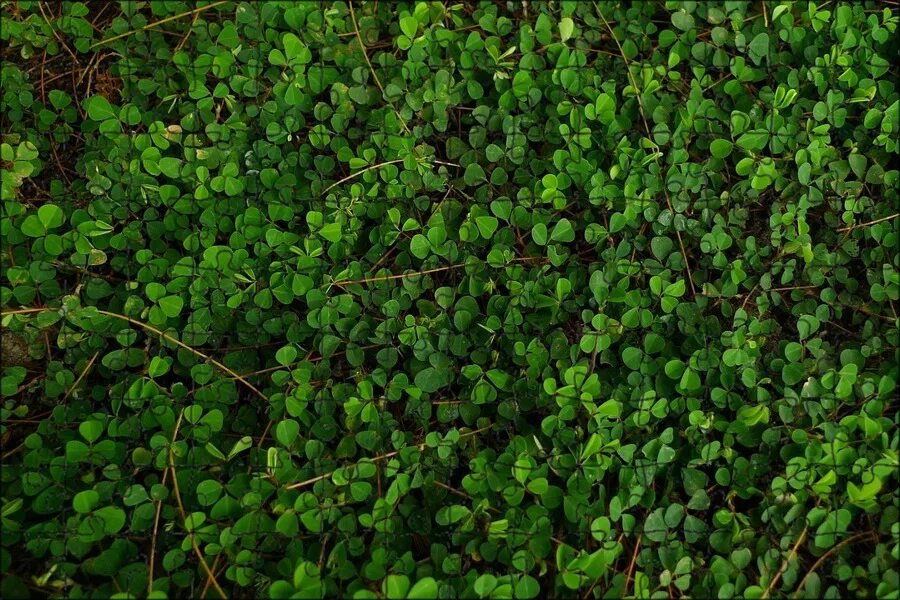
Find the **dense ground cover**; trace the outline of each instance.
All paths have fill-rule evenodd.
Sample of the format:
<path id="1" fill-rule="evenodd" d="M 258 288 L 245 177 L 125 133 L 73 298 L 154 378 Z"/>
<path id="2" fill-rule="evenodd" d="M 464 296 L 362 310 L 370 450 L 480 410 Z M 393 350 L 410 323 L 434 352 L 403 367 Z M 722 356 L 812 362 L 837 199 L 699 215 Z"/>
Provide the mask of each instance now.
<path id="1" fill-rule="evenodd" d="M 898 390 L 900 279 L 898 196 L 897 5 L 893 2 L 447 2 L 34 2 L 2 0 L 2 278 L 2 528 L 0 564 L 3 597 L 307 597 L 402 598 L 899 597 Z"/>

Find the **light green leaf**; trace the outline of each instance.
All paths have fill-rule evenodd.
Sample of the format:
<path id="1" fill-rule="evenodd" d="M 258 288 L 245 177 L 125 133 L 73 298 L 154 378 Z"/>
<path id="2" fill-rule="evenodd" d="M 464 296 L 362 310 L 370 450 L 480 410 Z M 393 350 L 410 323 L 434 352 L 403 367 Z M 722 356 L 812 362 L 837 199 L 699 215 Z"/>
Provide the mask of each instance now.
<path id="1" fill-rule="evenodd" d="M 568 39 L 570 39 L 574 31 L 574 21 L 569 17 L 565 17 L 560 20 L 559 24 L 559 28 L 561 40 L 564 44 Z"/>

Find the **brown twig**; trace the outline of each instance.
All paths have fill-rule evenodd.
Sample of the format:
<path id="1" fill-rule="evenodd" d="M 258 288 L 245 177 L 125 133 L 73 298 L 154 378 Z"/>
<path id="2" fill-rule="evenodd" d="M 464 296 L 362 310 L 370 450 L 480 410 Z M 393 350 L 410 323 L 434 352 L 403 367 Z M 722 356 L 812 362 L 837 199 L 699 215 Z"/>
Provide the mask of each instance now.
<path id="1" fill-rule="evenodd" d="M 891 317 L 874 312 L 862 306 L 854 305 L 845 305 L 846 307 L 863 313 L 871 316 L 885 320 L 885 321 L 893 323 L 896 319 Z"/>
<path id="2" fill-rule="evenodd" d="M 891 220 L 900 216 L 900 213 L 896 213 L 885 217 L 863 223 L 858 224 L 838 229 L 837 232 L 847 232 L 855 230 L 855 229 L 865 227 L 886 221 Z"/>
<path id="3" fill-rule="evenodd" d="M 94 65 L 95 61 L 97 61 L 100 54 L 98 53 L 92 56 L 89 61 L 87 65 L 81 71 L 81 73 L 77 81 L 77 85 L 81 85 L 82 81 L 83 81 L 85 76 L 92 72 Z M 87 88 L 89 95 L 90 85 L 90 78 L 89 80 Z"/>
<path id="4" fill-rule="evenodd" d="M 743 310 L 750 299 L 753 295 L 753 294 L 759 286 L 759 282 L 757 282 L 751 290 L 746 296 L 741 306 L 741 310 Z"/>
<path id="5" fill-rule="evenodd" d="M 4 461 L 9 458 L 15 454 L 25 446 L 25 442 L 21 442 L 18 446 L 7 452 L 3 454 L 0 460 Z"/>
<path id="6" fill-rule="evenodd" d="M 789 554 L 783 562 L 773 578 L 761 596 L 761 600 L 765 600 L 774 588 L 791 561 L 795 556 L 800 546 L 806 538 L 808 530 L 808 523 L 803 529 L 797 541 L 792 548 Z"/>
<path id="7" fill-rule="evenodd" d="M 224 600 L 227 596 L 220 586 L 205 559 L 196 541 L 195 535 L 193 531 L 188 529 L 186 525 L 187 516 L 182 501 L 174 463 L 173 449 L 177 433 L 184 415 L 184 409 L 182 408 L 177 421 L 176 426 L 168 452 L 168 466 L 172 476 L 173 490 L 175 496 L 176 504 L 183 525 L 188 534 L 193 550 L 206 574 L 208 578 L 212 580 L 212 585 Z"/>
<path id="8" fill-rule="evenodd" d="M 831 548 L 815 561 L 815 562 L 800 582 L 797 587 L 793 597 L 797 599 L 808 579 L 821 565 L 827 558 L 836 552 L 842 547 L 865 538 L 869 538 L 878 539 L 877 533 L 873 531 L 868 531 L 847 538 L 842 541 Z"/>
<path id="9" fill-rule="evenodd" d="M 68 390 L 60 403 L 60 404 L 64 404 L 77 387 L 82 380 L 86 375 L 94 363 L 100 352 L 98 351 L 91 357 L 79 376 L 76 380 Z"/>
<path id="10" fill-rule="evenodd" d="M 626 573 L 626 579 L 625 586 L 623 592 L 623 596 L 628 596 L 628 587 L 630 583 L 632 574 L 635 566 L 637 557 L 641 546 L 640 546 L 642 539 L 642 534 L 639 534 L 635 543 L 635 547 L 633 553 L 633 555 Z"/>
<path id="11" fill-rule="evenodd" d="M 47 52 L 46 47 L 43 51 L 40 69 L 39 90 L 40 88 L 41 102 L 46 104 L 45 85 L 45 80 L 46 68 L 45 68 L 47 57 Z"/>
<path id="12" fill-rule="evenodd" d="M 67 174 L 67 169 L 63 164 L 57 151 L 55 142 L 51 139 L 50 144 L 51 150 L 55 160 L 60 173 L 65 181 L 67 185 L 71 185 L 72 181 Z"/>
<path id="13" fill-rule="evenodd" d="M 600 581 L 600 580 L 605 573 L 601 573 L 597 577 L 592 585 L 583 596 L 583 600 L 587 600 L 590 596 L 594 589 Z M 613 566 L 613 573 L 617 570 L 618 561 L 621 556 L 621 552 L 620 554 L 616 559 L 616 561 Z M 625 534 L 623 531 L 619 536 L 616 542 L 617 545 L 620 544 Z"/>
<path id="14" fill-rule="evenodd" d="M 384 95 L 384 88 L 369 58 L 355 17 L 355 13 L 352 0 L 348 2 L 351 18 L 355 33 L 359 43 L 361 51 L 372 74 L 375 82 L 379 89 Z"/>
<path id="15" fill-rule="evenodd" d="M 390 257 L 392 253 L 396 250 L 397 246 L 395 245 L 389 248 L 387 252 L 385 252 L 377 262 L 372 265 L 368 272 L 371 273 L 375 271 L 386 259 Z"/>
<path id="16" fill-rule="evenodd" d="M 215 366 L 243 384 L 267 402 L 269 402 L 268 397 L 245 379 L 228 367 L 215 359 L 197 350 L 151 325 L 138 321 L 127 316 L 109 311 L 97 309 L 98 313 L 124 320 L 152 332 L 201 358 L 208 361 Z"/>
<path id="17" fill-rule="evenodd" d="M 456 269 L 466 266 L 465 264 L 456 264 L 427 270 L 395 275 L 362 279 L 350 281 L 333 281 L 333 285 L 340 287 L 351 285 L 371 283 L 407 278 L 419 275 L 424 275 Z"/>
<path id="18" fill-rule="evenodd" d="M 212 579 L 208 577 L 204 586 L 200 594 L 201 599 L 205 598 L 207 592 L 212 582 Z M 221 553 L 216 555 L 215 559 L 211 568 L 212 572 L 216 573 L 217 568 L 221 558 L 222 554 Z"/>
<path id="19" fill-rule="evenodd" d="M 363 40 L 355 17 L 355 13 L 352 1 L 348 1 L 351 18 L 354 28 L 355 34 L 366 62 L 383 97 L 385 92 L 384 88 L 380 81 L 374 68 L 368 56 L 365 44 Z M 393 110 L 407 134 L 411 133 L 405 120 L 396 108 L 390 103 Z"/>
<path id="20" fill-rule="evenodd" d="M 328 538 L 330 537 L 330 534 L 327 534 L 322 538 L 319 559 L 317 565 L 318 569 L 321 570 L 324 563 L 325 557 L 325 551 L 327 547 Z"/>
<path id="21" fill-rule="evenodd" d="M 194 27 L 198 20 L 201 13 L 197 11 L 193 16 L 193 18 L 190 26 L 174 49 L 173 54 L 177 54 L 183 47 L 192 32 Z"/>
<path id="22" fill-rule="evenodd" d="M 156 542 L 157 538 L 162 505 L 162 500 L 157 500 L 153 529 L 151 537 L 151 547 L 149 560 L 148 581 L 148 595 L 153 592 L 153 587 L 155 564 L 155 558 Z M 174 444 L 182 420 L 183 410 L 176 423 L 171 440 L 170 444 Z M 165 487 L 169 474 L 169 468 L 164 470 L 161 484 Z"/>
<path id="23" fill-rule="evenodd" d="M 72 58 L 76 64 L 80 65 L 76 55 L 65 42 L 51 23 L 43 7 L 43 2 L 38 1 L 37 5 L 44 20 L 57 40 L 59 41 L 62 46 Z"/>

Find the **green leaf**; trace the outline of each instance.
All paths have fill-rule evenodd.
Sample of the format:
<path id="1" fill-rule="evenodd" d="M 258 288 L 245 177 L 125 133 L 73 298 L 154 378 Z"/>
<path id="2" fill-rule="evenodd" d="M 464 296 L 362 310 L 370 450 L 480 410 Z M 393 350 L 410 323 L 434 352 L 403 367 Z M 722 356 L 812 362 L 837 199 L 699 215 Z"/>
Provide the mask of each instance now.
<path id="1" fill-rule="evenodd" d="M 622 352 L 623 363 L 632 370 L 639 370 L 641 362 L 643 357 L 643 353 L 641 349 L 633 347 L 627 347 Z"/>
<path id="2" fill-rule="evenodd" d="M 424 392 L 428 393 L 432 393 L 443 387 L 448 386 L 451 380 L 451 374 L 445 369 L 439 369 L 432 367 L 427 367 L 415 375 L 415 385 Z"/>
<path id="3" fill-rule="evenodd" d="M 492 237 L 498 226 L 499 222 L 494 216 L 480 216 L 476 218 L 476 224 L 480 233 L 483 238 L 488 239 Z"/>
<path id="4" fill-rule="evenodd" d="M 686 289 L 686 285 L 684 279 L 679 279 L 674 282 L 666 286 L 666 287 L 662 295 L 676 298 L 684 296 Z"/>
<path id="5" fill-rule="evenodd" d="M 431 245 L 427 237 L 421 234 L 416 234 L 410 242 L 410 252 L 419 259 L 425 259 L 430 253 Z"/>
<path id="6" fill-rule="evenodd" d="M 183 307 L 184 301 L 180 296 L 170 295 L 159 299 L 159 305 L 165 315 L 170 318 L 174 318 L 179 315 Z"/>
<path id="7" fill-rule="evenodd" d="M 117 119 L 118 111 L 103 95 L 96 95 L 89 98 L 85 101 L 85 108 L 89 118 L 94 121 L 104 121 L 110 119 Z"/>
<path id="8" fill-rule="evenodd" d="M 554 241 L 562 242 L 565 243 L 575 241 L 575 234 L 574 229 L 570 221 L 563 217 L 554 227 L 550 237 Z"/>
<path id="9" fill-rule="evenodd" d="M 674 242 L 668 237 L 658 237 L 653 238 L 651 241 L 651 249 L 654 255 L 658 260 L 663 261 L 669 256 L 674 247 Z"/>
<path id="10" fill-rule="evenodd" d="M 816 547 L 821 548 L 829 548 L 833 546 L 842 539 L 847 530 L 852 519 L 851 513 L 845 509 L 837 509 L 839 510 L 829 512 L 817 529 L 814 540 Z"/>
<path id="11" fill-rule="evenodd" d="M 542 223 L 538 223 L 533 226 L 531 235 L 533 240 L 540 245 L 546 245 L 548 236 L 548 233 L 546 225 Z"/>
<path id="12" fill-rule="evenodd" d="M 597 96 L 595 103 L 596 114 L 599 121 L 605 125 L 609 125 L 615 120 L 616 114 L 616 106 L 615 99 L 606 93 L 602 93 Z"/>
<path id="13" fill-rule="evenodd" d="M 466 168 L 464 175 L 464 180 L 467 186 L 474 186 L 479 183 L 486 180 L 485 173 L 481 166 L 476 163 L 471 163 Z"/>
<path id="14" fill-rule="evenodd" d="M 671 21 L 674 26 L 683 31 L 689 31 L 694 28 L 694 17 L 683 10 L 679 10 L 671 14 Z"/>
<path id="15" fill-rule="evenodd" d="M 765 130 L 753 130 L 743 134 L 738 138 L 737 143 L 738 146 L 746 150 L 757 151 L 763 150 L 769 142 L 769 132 Z"/>
<path id="16" fill-rule="evenodd" d="M 342 228 L 340 223 L 332 222 L 323 226 L 318 232 L 321 237 L 330 242 L 335 243 L 341 240 L 342 236 Z"/>
<path id="17" fill-rule="evenodd" d="M 295 34 L 288 32 L 283 35 L 282 40 L 285 50 L 285 55 L 288 63 L 292 65 L 304 65 L 310 62 L 312 58 L 312 54 L 304 43 Z"/>
<path id="18" fill-rule="evenodd" d="M 275 358 L 282 366 L 288 366 L 292 364 L 296 361 L 298 354 L 297 348 L 291 345 L 292 346 L 284 346 L 277 351 Z"/>
<path id="19" fill-rule="evenodd" d="M 524 71 L 518 71 L 513 80 L 513 92 L 517 97 L 522 98 L 526 97 L 533 84 L 533 81 L 530 74 Z"/>
<path id="20" fill-rule="evenodd" d="M 750 43 L 748 47 L 750 56 L 754 63 L 758 65 L 762 62 L 762 59 L 768 57 L 769 47 L 769 37 L 767 33 L 763 32 L 756 35 Z"/>
<path id="21" fill-rule="evenodd" d="M 668 528 L 664 518 L 663 509 L 657 509 L 649 514 L 645 520 L 643 529 L 644 537 L 653 542 L 661 543 L 665 541 L 668 532 Z"/>
<path id="22" fill-rule="evenodd" d="M 99 501 L 100 497 L 99 493 L 93 490 L 85 490 L 74 495 L 72 505 L 75 511 L 82 514 L 92 511 Z"/>
<path id="23" fill-rule="evenodd" d="M 126 521 L 126 513 L 120 508 L 112 506 L 108 506 L 98 509 L 94 514 L 102 520 L 103 524 L 103 533 L 110 536 L 119 532 L 123 527 Z"/>
<path id="24" fill-rule="evenodd" d="M 730 155 L 733 147 L 733 145 L 729 140 L 717 139 L 710 144 L 710 151 L 713 156 L 718 159 L 723 159 Z"/>
<path id="25" fill-rule="evenodd" d="M 410 589 L 410 583 L 408 577 L 403 575 L 390 574 L 385 579 L 382 588 L 386 598 L 390 600 L 395 599 L 402 599 L 407 598 L 407 593 Z"/>
<path id="26" fill-rule="evenodd" d="M 253 442 L 253 438 L 249 436 L 244 436 L 237 441 L 232 448 L 227 457 L 229 461 L 243 451 L 248 449 L 252 446 Z"/>
<path id="27" fill-rule="evenodd" d="M 65 218 L 62 209 L 52 204 L 44 204 L 38 208 L 38 217 L 45 231 L 55 229 L 63 225 Z"/>
<path id="28" fill-rule="evenodd" d="M 487 598 L 497 585 L 497 578 L 492 575 L 492 574 L 486 573 L 477 578 L 474 583 L 473 588 L 479 598 Z"/>
<path id="29" fill-rule="evenodd" d="M 403 34 L 410 38 L 414 38 L 418 30 L 419 24 L 418 20 L 415 17 L 409 16 L 400 19 L 400 27 Z"/>
<path id="30" fill-rule="evenodd" d="M 299 435 L 300 429 L 300 425 L 294 419 L 285 419 L 287 420 L 280 421 L 276 427 L 276 440 L 284 446 L 290 448 Z"/>
<path id="31" fill-rule="evenodd" d="M 574 31 L 574 22 L 571 18 L 567 17 L 563 17 L 559 23 L 559 28 L 561 40 L 564 44 L 568 39 L 570 39 Z"/>
<path id="32" fill-rule="evenodd" d="M 102 422 L 94 420 L 88 420 L 79 424 L 78 430 L 81 435 L 89 444 L 93 444 L 102 435 L 105 428 Z"/>
<path id="33" fill-rule="evenodd" d="M 408 592 L 406 597 L 411 600 L 425 600 L 439 597 L 438 596 L 438 585 L 435 579 L 431 577 L 424 577 L 416 582 Z"/>

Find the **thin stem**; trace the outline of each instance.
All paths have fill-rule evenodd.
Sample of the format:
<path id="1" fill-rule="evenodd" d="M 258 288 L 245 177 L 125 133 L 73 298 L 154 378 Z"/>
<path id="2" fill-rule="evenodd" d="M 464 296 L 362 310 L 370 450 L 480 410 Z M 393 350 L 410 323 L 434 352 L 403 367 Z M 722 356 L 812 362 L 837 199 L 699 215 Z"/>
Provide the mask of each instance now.
<path id="1" fill-rule="evenodd" d="M 199 357 L 208 361 L 218 368 L 243 384 L 249 389 L 255 393 L 268 403 L 269 401 L 268 397 L 245 379 L 228 367 L 215 359 L 204 353 L 197 350 L 151 325 L 138 321 L 127 316 L 109 311 L 97 309 L 98 313 L 121 319 L 143 328 L 156 334 Z"/>
<path id="2" fill-rule="evenodd" d="M 900 213 L 896 213 L 889 216 L 881 218 L 867 222 L 854 225 L 838 229 L 837 232 L 847 232 L 855 230 L 855 229 L 865 227 L 886 221 L 891 220 L 900 216 Z"/>
<path id="3" fill-rule="evenodd" d="M 626 67 L 627 72 L 637 100 L 640 114 L 649 140 L 652 135 L 645 114 L 640 90 L 639 89 L 635 77 L 630 68 L 630 64 L 619 41 L 614 31 L 600 9 L 598 5 L 594 2 L 595 9 L 604 23 L 619 50 Z M 692 295 L 696 296 L 696 291 L 693 280 L 690 265 L 679 229 L 675 228 L 675 232 L 679 245 L 680 250 L 684 260 Z M 674 216 L 675 212 L 666 188 L 665 181 L 662 181 L 662 187 L 668 208 Z"/>
<path id="4" fill-rule="evenodd" d="M 472 496 L 464 491 L 450 486 L 439 481 L 435 480 L 433 484 L 461 497 L 466 498 L 471 501 L 473 500 Z M 501 511 L 493 507 L 488 506 L 488 510 L 495 513 L 500 514 Z"/>
<path id="5" fill-rule="evenodd" d="M 100 314 L 126 321 L 153 333 L 207 361 L 234 379 L 240 382 L 268 403 L 268 397 L 242 376 L 217 360 L 153 326 L 124 315 L 110 311 L 99 309 L 94 309 Z M 18 314 L 30 314 L 54 309 L 43 307 L 32 307 L 0 312 L 0 317 Z"/>
<path id="6" fill-rule="evenodd" d="M 628 596 L 628 587 L 630 583 L 633 571 L 636 564 L 636 560 L 639 553 L 641 541 L 642 541 L 642 534 L 639 534 L 635 543 L 635 546 L 631 560 L 627 571 L 624 592 L 624 596 Z"/>
<path id="7" fill-rule="evenodd" d="M 366 62 L 372 74 L 376 84 L 382 93 L 384 94 L 384 88 L 369 58 L 358 26 L 352 1 L 348 2 L 352 22 L 360 47 Z"/>
<path id="8" fill-rule="evenodd" d="M 465 263 L 458 264 L 426 270 L 394 275 L 349 281 L 334 281 L 332 284 L 340 287 L 357 284 L 372 283 L 400 279 L 417 276 L 431 274 L 456 269 L 467 266 Z M 526 262 L 531 261 L 544 260 L 544 257 L 521 257 L 512 260 L 504 264 L 508 265 L 517 262 Z"/>
<path id="9" fill-rule="evenodd" d="M 798 549 L 805 539 L 808 531 L 808 524 L 802 531 L 797 541 L 773 578 L 760 598 L 764 600 L 769 597 L 771 592 L 780 579 L 782 575 L 787 568 L 791 560 L 796 556 Z"/>
<path id="10" fill-rule="evenodd" d="M 793 597 L 797 598 L 800 594 L 809 577 L 820 567 L 825 560 L 844 546 L 855 542 L 865 538 L 870 538 L 877 539 L 878 535 L 872 531 L 868 531 L 847 538 L 842 541 L 831 548 L 820 557 L 815 562 L 800 582 L 797 587 Z"/>
<path id="11" fill-rule="evenodd" d="M 217 581 L 202 553 L 196 541 L 194 532 L 188 529 L 186 525 L 187 515 L 185 511 L 180 493 L 174 462 L 173 450 L 178 430 L 182 421 L 184 414 L 184 408 L 180 412 L 168 451 L 168 464 L 172 477 L 173 489 L 176 501 L 177 508 L 183 525 L 189 536 L 192 547 L 204 571 L 221 598 L 225 599 L 228 597 Z"/>
<path id="12" fill-rule="evenodd" d="M 60 404 L 64 404 L 77 387 L 82 380 L 86 375 L 94 363 L 100 352 L 98 351 L 92 356 L 84 368 L 81 372 L 79 376 L 66 393 Z"/>
<path id="13" fill-rule="evenodd" d="M 148 581 L 148 595 L 153 592 L 153 587 L 155 563 L 156 542 L 157 538 L 162 505 L 162 500 L 157 500 L 156 505 L 154 524 L 151 539 L 151 547 L 149 560 Z M 170 444 L 174 443 L 182 418 L 183 410 L 176 424 Z M 169 474 L 169 470 L 167 467 L 163 473 L 161 484 L 165 487 Z"/>
<path id="14" fill-rule="evenodd" d="M 55 27 L 51 23 L 44 10 L 43 6 L 43 2 L 38 2 L 37 4 L 42 17 L 50 29 L 52 33 L 75 62 L 76 64 L 80 65 L 77 56 L 65 42 L 59 34 Z"/>
<path id="15" fill-rule="evenodd" d="M 91 50 L 97 47 L 105 45 L 118 40 L 135 34 L 187 16 L 193 15 L 226 3 L 230 0 L 219 0 L 210 4 L 188 11 L 162 19 L 146 25 L 138 29 L 129 31 L 107 39 L 102 40 L 90 46 Z"/>
<path id="16" fill-rule="evenodd" d="M 464 264 L 457 264 L 428 270 L 381 277 L 366 278 L 358 280 L 348 281 L 336 281 L 332 284 L 341 287 L 350 285 L 370 283 L 393 280 L 398 279 L 402 279 L 419 275 L 424 275 L 451 270 L 467 266 Z"/>
<path id="17" fill-rule="evenodd" d="M 311 478 L 304 481 L 289 485 L 286 489 L 290 490 L 302 488 L 316 483 L 332 476 L 334 471 Z M 400 454 L 400 450 L 396 450 L 391 452 L 367 459 L 375 462 L 391 458 Z M 490 425 L 485 427 L 461 434 L 458 438 L 470 437 L 487 430 L 491 429 L 494 425 Z M 418 450 L 422 450 L 428 445 L 423 442 L 417 446 Z"/>
<path id="18" fill-rule="evenodd" d="M 342 184 L 366 172 L 385 166 L 402 162 L 405 159 L 397 159 L 369 166 L 338 181 L 327 187 L 322 193 L 324 195 L 337 186 Z"/>

